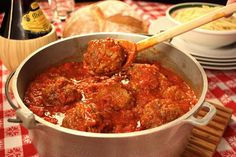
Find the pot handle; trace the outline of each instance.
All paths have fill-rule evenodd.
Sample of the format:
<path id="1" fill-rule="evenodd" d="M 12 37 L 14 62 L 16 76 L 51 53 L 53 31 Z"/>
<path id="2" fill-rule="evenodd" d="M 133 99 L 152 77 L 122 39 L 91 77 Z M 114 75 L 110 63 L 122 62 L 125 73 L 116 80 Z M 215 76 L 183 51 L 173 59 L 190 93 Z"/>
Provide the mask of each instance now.
<path id="1" fill-rule="evenodd" d="M 17 123 L 23 123 L 23 126 L 29 129 L 35 128 L 36 124 L 35 118 L 33 112 L 30 111 L 30 112 L 23 109 L 15 105 L 11 99 L 9 91 L 10 91 L 10 82 L 13 77 L 15 72 L 11 72 L 13 73 L 10 73 L 6 81 L 5 86 L 5 92 L 6 98 L 11 107 L 16 110 L 16 119 L 8 119 L 8 122 Z"/>
<path id="2" fill-rule="evenodd" d="M 194 117 L 193 115 L 191 116 L 187 119 L 185 120 L 188 122 L 194 125 L 207 125 L 214 116 L 216 113 L 216 108 L 214 106 L 207 102 L 203 102 L 202 108 L 203 107 L 205 107 L 209 109 L 208 113 L 203 117 L 200 119 Z"/>

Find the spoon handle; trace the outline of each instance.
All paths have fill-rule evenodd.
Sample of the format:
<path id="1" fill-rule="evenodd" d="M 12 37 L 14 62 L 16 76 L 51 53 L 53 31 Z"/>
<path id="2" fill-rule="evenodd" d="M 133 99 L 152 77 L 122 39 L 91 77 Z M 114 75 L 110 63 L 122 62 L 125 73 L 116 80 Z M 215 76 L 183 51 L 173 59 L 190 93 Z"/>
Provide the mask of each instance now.
<path id="1" fill-rule="evenodd" d="M 161 33 L 159 33 L 147 38 L 136 43 L 136 51 L 140 51 L 149 47 L 167 40 L 184 33 L 191 30 L 208 23 L 210 22 L 218 19 L 232 14 L 235 12 L 236 12 L 236 3 L 232 3 L 234 4 L 227 5 L 221 8 L 211 12 L 205 15 L 175 27 L 173 27 Z"/>

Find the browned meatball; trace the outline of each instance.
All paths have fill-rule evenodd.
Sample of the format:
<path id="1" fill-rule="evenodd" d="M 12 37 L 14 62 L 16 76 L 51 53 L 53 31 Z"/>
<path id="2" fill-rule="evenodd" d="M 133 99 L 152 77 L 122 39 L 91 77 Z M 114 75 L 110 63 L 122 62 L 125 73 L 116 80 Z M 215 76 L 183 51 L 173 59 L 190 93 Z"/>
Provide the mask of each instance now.
<path id="1" fill-rule="evenodd" d="M 108 38 L 105 39 L 93 40 L 88 43 L 88 47 L 86 52 L 84 55 L 84 63 L 93 74 L 103 75 L 107 75 L 112 74 L 120 70 L 126 60 L 126 52 L 114 39 Z"/>
<path id="2" fill-rule="evenodd" d="M 68 128 L 83 131 L 92 132 L 96 132 L 98 133 L 102 131 L 104 127 L 104 126 L 102 123 L 102 119 L 98 111 L 97 110 L 96 105 L 94 104 L 76 103 L 78 104 L 73 108 L 69 110 L 65 113 L 65 116 L 62 122 L 62 126 Z"/>
<path id="3" fill-rule="evenodd" d="M 52 82 L 45 87 L 42 91 L 43 102 L 44 106 L 62 106 L 73 102 L 77 100 L 80 100 L 82 96 L 81 95 L 77 90 L 75 85 L 67 79 L 64 77 L 56 77 Z"/>
<path id="4" fill-rule="evenodd" d="M 184 91 L 182 91 L 180 87 L 176 85 L 172 85 L 174 86 L 170 86 L 166 88 L 163 92 L 163 98 L 169 98 L 175 100 L 179 100 L 187 98 L 186 92 L 185 94 Z"/>
<path id="5" fill-rule="evenodd" d="M 168 79 L 163 73 L 159 73 L 158 81 L 159 83 L 159 90 L 162 94 L 164 90 L 166 90 L 170 85 L 171 87 L 171 83 Z"/>
<path id="6" fill-rule="evenodd" d="M 142 109 L 139 109 L 140 115 L 140 119 L 142 127 L 147 128 L 151 128 L 156 127 L 171 121 L 180 117 L 183 113 L 178 105 L 171 100 L 169 99 L 156 99 L 145 105 L 146 106 Z"/>
<path id="7" fill-rule="evenodd" d="M 129 109 L 133 107 L 134 103 L 134 99 L 132 93 L 126 89 L 120 84 L 108 79 L 108 80 L 105 81 L 100 83 L 96 83 L 88 87 L 87 90 L 84 91 L 85 97 L 89 100 L 87 101 L 92 102 L 102 107 L 100 108 L 104 108 L 107 110 L 112 110 Z"/>
<path id="8" fill-rule="evenodd" d="M 157 66 L 148 64 L 134 64 L 128 69 L 127 74 L 128 74 L 130 78 L 128 79 L 130 80 L 129 84 L 133 90 L 139 91 L 145 89 L 149 90 L 156 89 L 158 88 L 159 84 L 158 78 L 159 76 L 159 70 Z"/>
<path id="9" fill-rule="evenodd" d="M 134 64 L 128 69 L 127 73 L 129 82 L 126 84 L 124 85 L 128 87 L 127 88 L 132 90 L 135 91 L 136 103 L 138 105 L 143 105 L 151 101 L 157 97 L 159 85 L 159 79 L 158 81 L 159 75 L 159 70 L 157 66 L 148 64 Z"/>

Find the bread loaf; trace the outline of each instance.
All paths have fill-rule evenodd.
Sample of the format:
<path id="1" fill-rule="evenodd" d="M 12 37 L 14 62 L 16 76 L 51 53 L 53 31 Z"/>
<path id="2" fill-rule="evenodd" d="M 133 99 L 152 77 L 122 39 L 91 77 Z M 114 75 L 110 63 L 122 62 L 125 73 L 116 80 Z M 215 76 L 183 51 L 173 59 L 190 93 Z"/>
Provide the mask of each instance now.
<path id="1" fill-rule="evenodd" d="M 63 33 L 63 37 L 73 36 L 73 35 L 89 33 L 96 32 L 119 32 L 142 33 L 146 33 L 147 31 L 147 26 L 146 22 L 141 19 L 141 17 L 137 16 L 137 13 L 127 4 L 123 2 L 119 1 L 103 1 L 101 2 L 93 3 L 93 4 L 83 7 L 74 12 L 74 13 L 68 20 L 65 25 Z"/>

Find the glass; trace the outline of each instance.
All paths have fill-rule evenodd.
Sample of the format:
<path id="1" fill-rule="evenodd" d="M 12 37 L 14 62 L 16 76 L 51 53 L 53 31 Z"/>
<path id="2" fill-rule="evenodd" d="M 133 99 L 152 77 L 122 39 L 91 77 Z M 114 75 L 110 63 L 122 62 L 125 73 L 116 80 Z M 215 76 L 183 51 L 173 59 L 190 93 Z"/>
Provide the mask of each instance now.
<path id="1" fill-rule="evenodd" d="M 55 20 L 54 21 L 58 19 L 62 20 L 66 20 L 74 10 L 75 2 L 74 0 L 48 0 L 50 8 L 51 8 L 53 15 L 53 19 L 51 20 Z"/>

